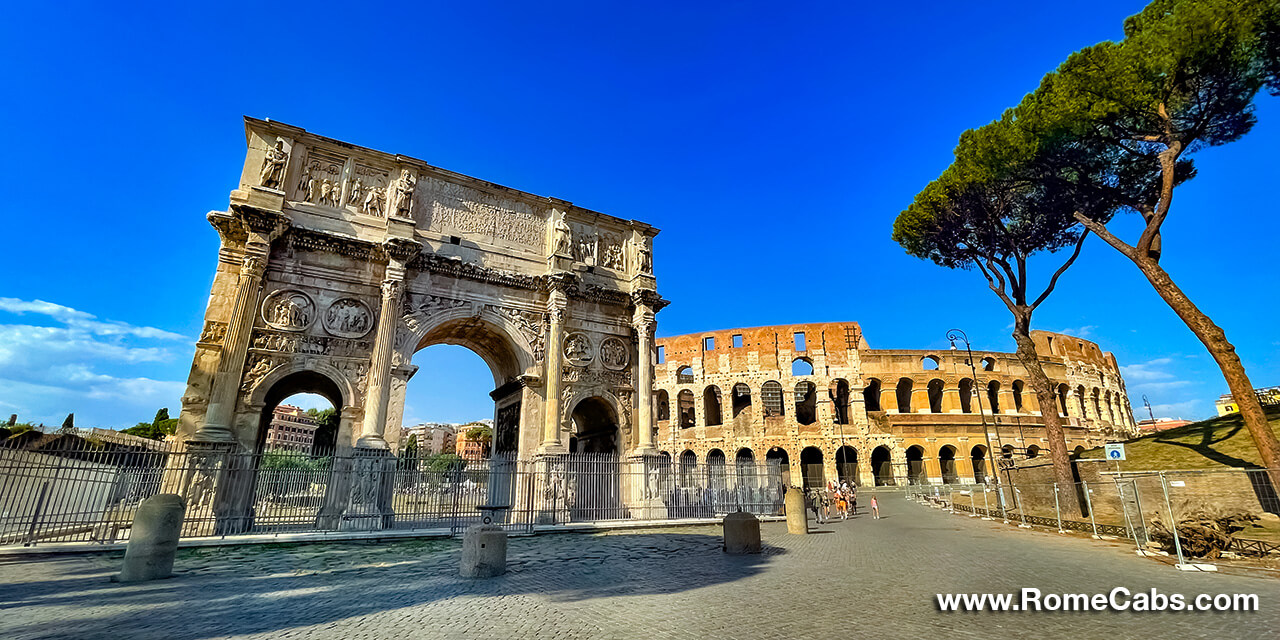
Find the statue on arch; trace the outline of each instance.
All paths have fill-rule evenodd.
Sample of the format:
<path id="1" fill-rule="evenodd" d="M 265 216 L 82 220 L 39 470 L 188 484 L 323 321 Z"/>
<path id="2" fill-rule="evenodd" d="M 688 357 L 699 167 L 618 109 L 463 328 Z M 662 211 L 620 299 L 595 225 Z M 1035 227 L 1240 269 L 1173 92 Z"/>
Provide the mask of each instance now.
<path id="1" fill-rule="evenodd" d="M 267 150 L 260 172 L 260 185 L 265 188 L 278 189 L 282 183 L 285 165 L 288 158 L 288 152 L 284 150 L 284 140 L 278 136 L 274 147 Z"/>
<path id="2" fill-rule="evenodd" d="M 572 256 L 573 250 L 571 230 L 566 220 L 566 213 L 560 212 L 553 225 L 553 254 L 568 256 Z"/>
<path id="3" fill-rule="evenodd" d="M 410 214 L 414 189 L 416 185 L 416 180 L 408 169 L 403 169 L 400 176 L 394 183 L 394 198 L 392 202 L 392 208 L 391 215 L 399 215 L 403 217 L 411 217 Z"/>

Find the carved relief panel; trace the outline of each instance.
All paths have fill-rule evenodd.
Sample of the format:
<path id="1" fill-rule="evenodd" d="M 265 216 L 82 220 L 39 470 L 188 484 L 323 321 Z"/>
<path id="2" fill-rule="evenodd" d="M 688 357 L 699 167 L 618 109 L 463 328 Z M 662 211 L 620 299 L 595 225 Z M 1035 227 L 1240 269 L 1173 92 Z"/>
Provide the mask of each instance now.
<path id="1" fill-rule="evenodd" d="M 371 166 L 357 161 L 353 167 L 349 191 L 346 197 L 346 203 L 348 207 L 362 214 L 381 217 L 386 212 L 388 188 L 390 180 L 388 170 Z"/>
<path id="2" fill-rule="evenodd" d="M 316 315 L 316 307 L 310 296 L 300 290 L 288 289 L 282 289 L 272 293 L 265 298 L 262 304 L 262 318 L 267 325 L 277 329 L 288 331 L 304 331 L 312 324 Z"/>
<path id="3" fill-rule="evenodd" d="M 327 151 L 311 148 L 307 152 L 300 178 L 295 190 L 294 199 L 314 204 L 335 207 L 341 206 L 343 201 L 343 174 L 347 158 Z"/>
<path id="4" fill-rule="evenodd" d="M 331 303 L 325 312 L 323 319 L 323 323 L 326 330 L 333 335 L 346 338 L 361 338 L 368 334 L 373 325 L 373 314 L 368 305 L 359 299 L 350 297 L 343 297 Z"/>
<path id="5" fill-rule="evenodd" d="M 592 345 L 590 338 L 585 333 L 574 333 L 567 336 L 564 341 L 563 353 L 566 361 L 571 364 L 577 366 L 585 366 L 594 359 Z"/>
<path id="6" fill-rule="evenodd" d="M 607 232 L 600 232 L 598 242 L 599 266 L 619 271 L 625 271 L 626 265 L 625 253 L 621 235 Z"/>

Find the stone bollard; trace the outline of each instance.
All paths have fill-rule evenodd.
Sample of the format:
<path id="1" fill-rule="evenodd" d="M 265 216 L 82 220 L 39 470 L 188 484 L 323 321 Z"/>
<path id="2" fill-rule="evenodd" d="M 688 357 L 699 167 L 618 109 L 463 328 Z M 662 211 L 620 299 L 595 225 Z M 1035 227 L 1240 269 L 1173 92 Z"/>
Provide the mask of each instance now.
<path id="1" fill-rule="evenodd" d="M 804 491 L 796 487 L 789 487 L 786 493 L 785 500 L 785 507 L 788 531 L 793 534 L 808 534 L 807 514 Z"/>
<path id="2" fill-rule="evenodd" d="M 143 501 L 137 510 L 130 533 L 122 570 L 114 579 L 119 582 L 129 582 L 144 581 L 171 577 L 186 505 L 181 496 L 174 494 L 158 494 Z"/>
<path id="3" fill-rule="evenodd" d="M 460 572 L 461 577 L 474 578 L 486 578 L 504 574 L 506 569 L 507 533 L 498 525 L 475 525 L 468 528 L 464 533 Z"/>
<path id="4" fill-rule="evenodd" d="M 752 514 L 739 511 L 725 516 L 723 523 L 723 552 L 730 554 L 737 555 L 761 553 L 762 546 L 759 520 Z"/>

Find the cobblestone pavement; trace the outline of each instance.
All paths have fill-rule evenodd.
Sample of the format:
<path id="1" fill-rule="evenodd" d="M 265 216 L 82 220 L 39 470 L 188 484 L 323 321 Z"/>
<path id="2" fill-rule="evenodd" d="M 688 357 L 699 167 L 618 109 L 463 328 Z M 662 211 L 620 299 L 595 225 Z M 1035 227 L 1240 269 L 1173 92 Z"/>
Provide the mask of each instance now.
<path id="1" fill-rule="evenodd" d="M 461 542 L 453 540 L 215 548 L 181 551 L 174 579 L 131 585 L 111 584 L 120 554 L 0 561 L 0 638 L 123 638 L 129 640 L 235 638 L 788 638 L 875 634 L 880 637 L 988 638 L 999 633 L 1071 638 L 1232 637 L 1267 635 L 1280 624 L 1280 578 L 1180 572 L 1165 564 L 1137 557 L 1125 546 L 1018 529 L 950 514 L 884 495 L 884 519 L 857 518 L 820 527 L 809 536 L 788 536 L 783 523 L 764 524 L 765 554 L 741 557 L 722 555 L 718 528 L 704 527 L 511 538 L 508 575 L 484 581 L 457 578 Z M 1014 593 L 1027 586 L 1049 593 L 1104 593 L 1116 586 L 1169 593 L 1257 593 L 1263 610 L 1252 613 L 1013 612 L 941 613 L 934 603 L 937 592 Z"/>

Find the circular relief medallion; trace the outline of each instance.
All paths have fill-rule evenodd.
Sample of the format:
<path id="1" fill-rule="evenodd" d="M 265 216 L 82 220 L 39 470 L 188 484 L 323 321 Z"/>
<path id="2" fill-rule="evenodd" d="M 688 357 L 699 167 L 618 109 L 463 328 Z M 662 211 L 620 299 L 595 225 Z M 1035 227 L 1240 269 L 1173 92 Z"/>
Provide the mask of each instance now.
<path id="1" fill-rule="evenodd" d="M 346 338 L 360 338 L 366 335 L 372 327 L 373 314 L 364 302 L 356 298 L 346 297 L 333 302 L 324 313 L 323 320 L 325 329 L 333 335 Z"/>
<path id="2" fill-rule="evenodd" d="M 314 321 L 316 313 L 316 308 L 310 297 L 302 291 L 294 290 L 279 290 L 270 294 L 264 299 L 262 311 L 264 321 L 271 327 L 282 330 L 295 331 L 301 331 L 307 329 Z"/>
<path id="3" fill-rule="evenodd" d="M 566 337 L 564 343 L 564 356 L 568 362 L 574 365 L 581 366 L 585 365 L 593 359 L 592 344 L 590 340 L 585 334 L 579 333 L 574 333 Z"/>
<path id="4" fill-rule="evenodd" d="M 620 370 L 626 367 L 629 359 L 629 351 L 625 342 L 617 337 L 609 337 L 604 340 L 600 347 L 600 356 L 601 362 L 605 368 L 613 370 Z"/>

